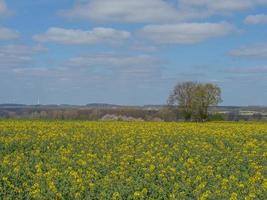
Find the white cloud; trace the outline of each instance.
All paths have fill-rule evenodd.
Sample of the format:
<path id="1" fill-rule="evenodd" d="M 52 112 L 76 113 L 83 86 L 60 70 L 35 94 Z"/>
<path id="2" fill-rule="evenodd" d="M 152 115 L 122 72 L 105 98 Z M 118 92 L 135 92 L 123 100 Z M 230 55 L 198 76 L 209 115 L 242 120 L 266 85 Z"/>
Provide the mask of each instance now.
<path id="1" fill-rule="evenodd" d="M 265 45 L 257 45 L 245 47 L 231 51 L 230 53 L 232 56 L 241 57 L 254 57 L 258 58 L 262 57 L 263 58 L 267 58 L 267 44 L 263 44 Z"/>
<path id="2" fill-rule="evenodd" d="M 166 21 L 174 20 L 175 18 L 179 18 L 179 14 L 175 8 L 175 7 L 162 0 L 100 0 L 88 0 L 76 4 L 73 9 L 62 11 L 59 14 L 71 18 L 77 18 L 103 22 L 109 21 L 114 22 L 139 23 L 159 22 Z"/>
<path id="3" fill-rule="evenodd" d="M 4 0 L 0 0 L 0 17 L 9 15 L 10 13 L 10 11 L 9 11 L 7 6 Z"/>
<path id="4" fill-rule="evenodd" d="M 76 68 L 87 70 L 85 69 L 105 70 L 109 71 L 113 73 L 122 74 L 132 76 L 136 75 L 141 76 L 146 75 L 153 76 L 155 72 L 159 72 L 159 66 L 162 64 L 160 60 L 154 57 L 146 55 L 138 55 L 134 56 L 130 55 L 103 54 L 97 54 L 95 55 L 88 55 L 72 58 L 67 61 L 65 65 L 69 68 L 74 69 L 78 69 Z"/>
<path id="5" fill-rule="evenodd" d="M 43 47 L 39 46 L 34 46 L 34 47 L 22 45 L 6 45 L 8 46 L 4 46 L 0 47 L 0 69 L 9 69 L 19 67 L 19 68 L 23 67 L 27 67 L 31 62 L 35 54 L 45 51 L 45 50 Z"/>
<path id="6" fill-rule="evenodd" d="M 205 11 L 210 13 L 211 14 L 224 14 L 231 13 L 236 11 L 240 11 L 253 8 L 254 7 L 262 5 L 267 5 L 267 0 L 216 0 L 218 1 L 210 0 L 178 0 L 178 1 L 184 8 L 188 8 Z"/>
<path id="7" fill-rule="evenodd" d="M 68 29 L 52 27 L 47 32 L 43 34 L 37 35 L 34 36 L 33 39 L 40 42 L 55 42 L 63 44 L 75 45 L 84 44 L 94 44 L 101 43 L 116 44 L 120 43 L 125 40 L 129 39 L 131 35 L 129 32 L 125 31 L 116 30 L 111 28 L 95 28 L 91 30 L 87 31 L 71 29 Z"/>
<path id="8" fill-rule="evenodd" d="M 156 25 L 150 25 L 146 26 L 139 32 L 140 36 L 144 38 L 152 41 L 158 44 L 191 44 L 201 42 L 210 38 L 225 36 L 226 35 L 236 31 L 236 28 L 232 25 L 228 23 L 223 22 L 221 23 L 186 23 L 178 24 Z"/>
<path id="9" fill-rule="evenodd" d="M 251 67 L 239 68 L 235 68 L 227 70 L 225 71 L 227 72 L 241 74 L 258 74 L 267 73 L 267 66 L 257 66 L 255 67 Z"/>
<path id="10" fill-rule="evenodd" d="M 141 86 L 149 86 L 153 82 L 157 82 L 162 80 L 161 74 L 162 66 L 162 62 L 158 59 L 154 57 L 145 55 L 129 55 L 107 54 L 96 54 L 92 55 L 87 55 L 71 58 L 62 63 L 62 67 L 52 68 L 45 70 L 44 69 L 40 70 L 35 68 L 29 69 L 25 68 L 17 72 L 22 76 L 26 76 L 30 75 L 51 80 L 48 82 L 58 82 L 54 85 L 62 84 L 64 81 L 64 86 L 68 85 L 72 86 L 91 87 L 100 87 L 104 86 L 105 89 L 112 88 L 118 90 L 118 88 L 125 89 L 131 87 L 132 89 Z M 60 79 L 60 83 L 58 83 Z"/>
<path id="11" fill-rule="evenodd" d="M 135 93 L 139 92 L 145 88 L 150 94 L 146 97 L 151 97 L 151 88 L 158 96 L 159 87 L 163 87 L 164 81 L 161 71 L 162 69 L 162 62 L 157 58 L 151 56 L 145 55 L 98 54 L 90 54 L 71 58 L 60 64 L 56 67 L 49 67 L 45 68 L 37 67 L 12 68 L 12 72 L 8 73 L 6 72 L 4 77 L 8 82 L 12 82 L 6 77 L 14 77 L 21 80 L 28 80 L 33 87 L 38 83 L 45 83 L 40 87 L 35 87 L 38 92 L 42 90 L 48 93 L 50 97 L 56 95 L 51 93 L 50 89 L 56 90 L 62 96 L 64 91 L 69 94 L 70 98 L 74 96 L 72 88 L 77 88 L 73 91 L 79 91 L 81 96 L 85 95 L 87 100 L 91 98 L 93 93 L 95 97 L 102 97 L 106 100 L 114 97 L 127 98 L 131 99 L 136 97 Z M 21 84 L 25 86 L 25 81 Z"/>
<path id="12" fill-rule="evenodd" d="M 2 27 L 0 27 L 0 40 L 10 40 L 17 39 L 19 37 L 19 33 L 16 31 L 8 28 Z"/>
<path id="13" fill-rule="evenodd" d="M 113 22 L 136 23 L 169 23 L 178 22 L 191 19 L 196 19 L 205 18 L 214 15 L 227 15 L 235 12 L 255 8 L 253 7 L 267 5 L 267 0 L 195 0 L 140 0 L 90 0 L 78 1 L 72 9 L 60 11 L 59 14 L 71 19 L 82 19 L 103 22 Z"/>
<path id="14" fill-rule="evenodd" d="M 259 14 L 257 15 L 251 15 L 247 16 L 245 20 L 243 21 L 247 24 L 267 24 L 267 15 L 265 14 Z"/>
<path id="15" fill-rule="evenodd" d="M 113 80 L 124 79 L 129 79 L 129 81 L 134 79 L 140 81 L 140 77 L 158 78 L 160 74 L 162 63 L 160 59 L 151 56 L 145 55 L 129 55 L 107 54 L 93 54 L 91 55 L 85 55 L 71 58 L 62 63 L 55 68 L 30 68 L 32 67 L 22 68 L 21 67 L 13 69 L 17 73 L 24 74 L 28 74 L 38 76 L 47 76 L 57 78 L 63 78 L 67 80 L 73 81 L 75 76 L 76 77 L 81 80 L 86 80 L 92 76 L 96 77 L 97 76 L 104 78 L 109 78 Z M 28 56 L 26 60 L 31 59 Z"/>
<path id="16" fill-rule="evenodd" d="M 154 45 L 143 43 L 139 42 L 134 44 L 129 48 L 131 50 L 145 52 L 152 53 L 150 52 L 155 52 L 159 51 L 159 47 Z"/>

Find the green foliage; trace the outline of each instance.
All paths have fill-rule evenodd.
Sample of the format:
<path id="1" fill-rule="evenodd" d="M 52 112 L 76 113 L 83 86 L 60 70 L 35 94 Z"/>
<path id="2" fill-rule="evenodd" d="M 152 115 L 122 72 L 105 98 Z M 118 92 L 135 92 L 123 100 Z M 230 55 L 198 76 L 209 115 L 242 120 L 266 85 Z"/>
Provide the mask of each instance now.
<path id="1" fill-rule="evenodd" d="M 225 121 L 225 117 L 224 114 L 216 113 L 212 114 L 210 114 L 208 118 L 208 121 Z"/>

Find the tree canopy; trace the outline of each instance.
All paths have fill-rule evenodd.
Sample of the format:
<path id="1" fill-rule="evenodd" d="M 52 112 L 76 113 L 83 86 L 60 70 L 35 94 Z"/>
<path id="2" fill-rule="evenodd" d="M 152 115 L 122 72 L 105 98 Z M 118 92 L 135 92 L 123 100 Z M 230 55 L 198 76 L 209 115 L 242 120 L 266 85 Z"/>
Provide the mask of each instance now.
<path id="1" fill-rule="evenodd" d="M 201 121 L 206 121 L 208 118 L 208 108 L 211 106 L 215 106 L 222 102 L 221 93 L 221 89 L 215 84 L 209 83 L 187 82 L 183 82 L 177 84 L 174 88 L 167 102 L 171 105 L 175 105 L 179 106 L 179 109 L 183 115 L 186 121 L 192 120 Z"/>

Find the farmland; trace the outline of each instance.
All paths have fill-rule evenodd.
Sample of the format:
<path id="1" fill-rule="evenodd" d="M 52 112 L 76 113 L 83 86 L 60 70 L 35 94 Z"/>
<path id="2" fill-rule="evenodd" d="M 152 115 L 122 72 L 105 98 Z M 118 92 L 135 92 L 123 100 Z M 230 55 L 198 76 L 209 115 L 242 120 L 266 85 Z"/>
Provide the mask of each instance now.
<path id="1" fill-rule="evenodd" d="M 201 124 L 193 123 L 111 122 L 54 121 L 5 121 L 0 121 L 0 199 L 152 199 L 229 199 L 233 200 L 242 199 L 267 199 L 267 181 L 266 177 L 267 151 L 267 123 L 232 123 L 228 122 L 216 123 L 205 123 Z"/>

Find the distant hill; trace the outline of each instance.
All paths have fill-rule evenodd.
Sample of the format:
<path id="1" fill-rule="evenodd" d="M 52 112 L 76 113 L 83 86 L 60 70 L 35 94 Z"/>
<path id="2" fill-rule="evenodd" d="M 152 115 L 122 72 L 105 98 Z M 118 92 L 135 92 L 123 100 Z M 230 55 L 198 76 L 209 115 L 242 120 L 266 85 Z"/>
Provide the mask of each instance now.
<path id="1" fill-rule="evenodd" d="M 0 110 L 7 109 L 38 109 L 36 110 L 45 109 L 96 109 L 117 109 L 130 108 L 144 110 L 159 110 L 165 107 L 167 105 L 146 105 L 140 106 L 122 105 L 103 103 L 92 103 L 84 105 L 78 105 L 64 104 L 58 105 L 54 104 L 46 105 L 32 105 L 18 104 L 6 103 L 4 104 L 0 104 Z M 224 112 L 226 113 L 236 111 L 249 111 L 263 113 L 267 113 L 267 107 L 261 106 L 215 106 L 208 109 L 212 112 Z"/>
<path id="2" fill-rule="evenodd" d="M 46 105 L 35 105 L 13 104 L 7 103 L 5 104 L 0 104 L 0 119 L 64 119 L 93 120 L 100 120 L 106 116 L 124 116 L 128 117 L 139 118 L 146 121 L 155 120 L 172 121 L 176 121 L 183 120 L 180 114 L 176 114 L 177 110 L 171 109 L 163 109 L 167 107 L 166 105 L 153 105 L 133 106 L 121 105 L 102 103 L 92 103 L 85 105 L 74 105 L 64 104 L 58 105 L 54 104 Z M 257 106 L 215 106 L 209 108 L 209 112 L 214 115 L 216 120 L 220 120 L 223 119 L 227 121 L 252 120 L 267 120 L 267 107 Z"/>
<path id="3" fill-rule="evenodd" d="M 124 106 L 112 104 L 98 103 L 89 103 L 91 104 L 87 104 L 86 107 L 95 108 L 117 108 L 124 107 Z"/>
<path id="4" fill-rule="evenodd" d="M 20 104 L 0 104 L 0 107 L 25 107 L 28 105 Z"/>

